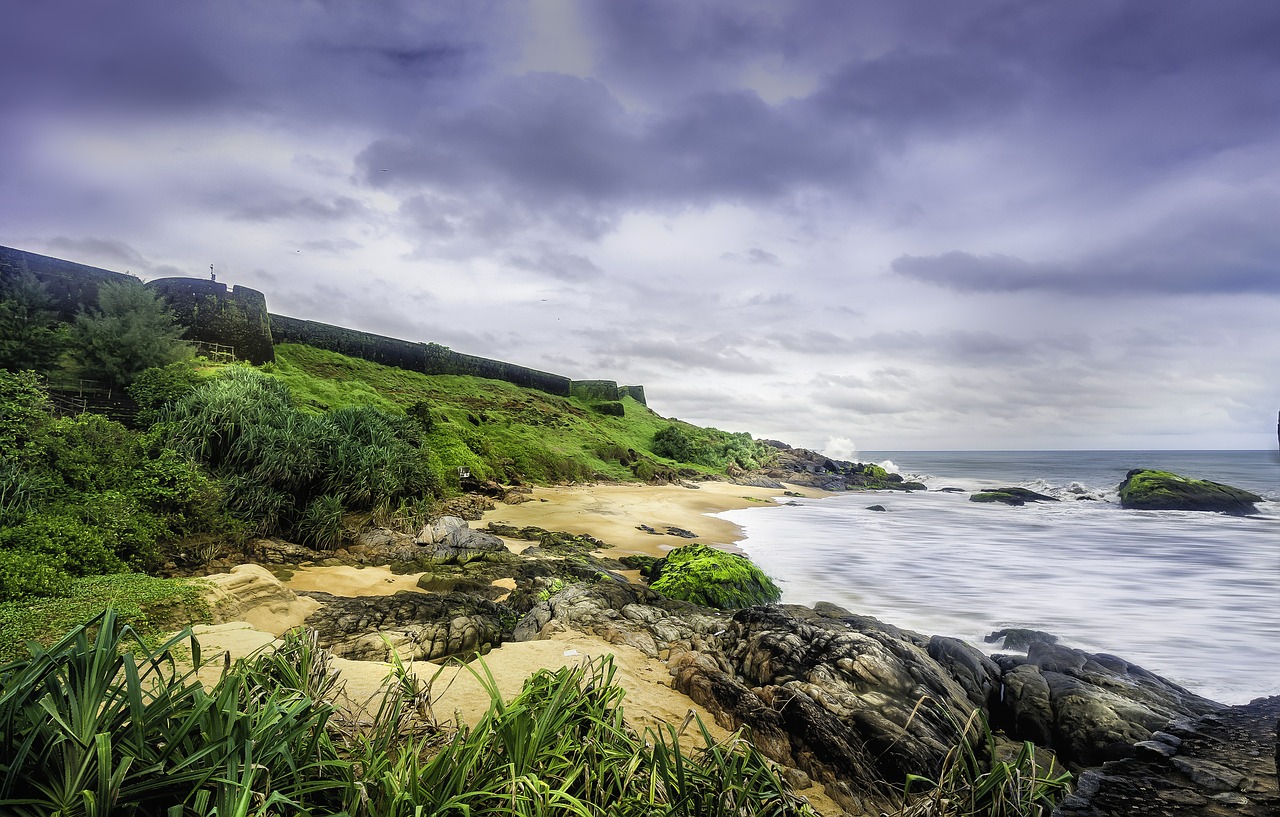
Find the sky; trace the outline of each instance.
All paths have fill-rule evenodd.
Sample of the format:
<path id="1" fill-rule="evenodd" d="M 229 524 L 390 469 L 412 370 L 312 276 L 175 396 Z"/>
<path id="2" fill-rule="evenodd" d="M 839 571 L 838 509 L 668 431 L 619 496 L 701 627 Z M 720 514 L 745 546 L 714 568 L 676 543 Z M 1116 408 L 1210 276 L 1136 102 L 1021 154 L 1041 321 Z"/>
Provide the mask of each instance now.
<path id="1" fill-rule="evenodd" d="M 858 451 L 928 449 L 1274 448 L 1280 390 L 1280 4 L 1239 0 L 1142 2 L 757 0 L 450 2 L 0 0 L 0 243 L 141 276 L 205 275 L 264 291 L 271 311 L 421 341 L 578 378 L 640 383 L 659 414 L 855 458 Z"/>

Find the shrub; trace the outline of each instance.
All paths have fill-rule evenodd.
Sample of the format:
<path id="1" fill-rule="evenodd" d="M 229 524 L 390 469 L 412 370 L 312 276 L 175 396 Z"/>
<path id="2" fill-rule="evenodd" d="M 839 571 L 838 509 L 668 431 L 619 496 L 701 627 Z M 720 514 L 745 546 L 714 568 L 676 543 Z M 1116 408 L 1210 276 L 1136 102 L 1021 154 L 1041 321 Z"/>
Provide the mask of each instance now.
<path id="1" fill-rule="evenodd" d="M 890 817 L 1047 817 L 1070 791 L 1072 774 L 1058 768 L 1051 756 L 1046 766 L 1040 766 L 1034 743 L 1024 742 L 1013 755 L 1001 759 L 995 739 L 985 716 L 977 709 L 962 726 L 952 721 L 960 736 L 946 754 L 936 779 L 908 774 L 900 806 Z"/>
<path id="2" fill-rule="evenodd" d="M 295 527 L 301 542 L 320 550 L 334 550 L 340 545 L 344 534 L 342 525 L 343 501 L 341 496 L 331 495 L 324 495 L 311 500 L 303 511 Z"/>
<path id="3" fill-rule="evenodd" d="M 187 361 L 178 361 L 165 366 L 146 369 L 137 375 L 126 390 L 139 407 L 138 424 L 148 426 L 162 418 L 161 409 L 185 396 L 204 380 Z"/>
<path id="4" fill-rule="evenodd" d="M 46 554 L 6 550 L 0 550 L 0 602 L 23 601 L 33 598 L 65 595 L 70 586 L 70 579 L 57 559 Z"/>

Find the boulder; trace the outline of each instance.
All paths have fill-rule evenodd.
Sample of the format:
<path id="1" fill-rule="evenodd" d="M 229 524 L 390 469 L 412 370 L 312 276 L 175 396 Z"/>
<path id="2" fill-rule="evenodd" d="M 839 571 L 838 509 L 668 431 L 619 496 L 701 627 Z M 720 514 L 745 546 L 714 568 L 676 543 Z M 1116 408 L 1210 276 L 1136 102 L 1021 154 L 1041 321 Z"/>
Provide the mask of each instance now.
<path id="1" fill-rule="evenodd" d="M 1001 503 L 1014 506 L 1020 506 L 1029 502 L 1058 501 L 1057 498 L 1019 487 L 1001 487 L 988 491 L 978 492 L 970 495 L 970 501 L 984 503 Z"/>
<path id="2" fill-rule="evenodd" d="M 414 560 L 425 565 L 446 564 L 465 564 L 472 561 L 492 558 L 510 553 L 501 539 L 491 534 L 470 529 L 466 521 L 458 517 L 445 516 L 424 527 L 414 542 L 421 546 Z"/>
<path id="3" fill-rule="evenodd" d="M 1030 641 L 1027 656 L 998 655 L 993 658 L 1001 670 L 1002 693 L 991 703 L 992 722 L 1009 729 L 1014 737 L 1053 749 L 1063 762 L 1075 768 L 1096 766 L 1127 754 L 1134 743 L 1146 740 L 1173 718 L 1198 717 L 1223 707 L 1138 666 L 1108 654 L 1091 654 L 1044 640 Z"/>
<path id="4" fill-rule="evenodd" d="M 352 598 L 329 598 L 325 605 L 306 618 L 305 626 L 316 631 L 320 645 L 339 657 L 355 660 L 386 661 L 394 651 L 402 660 L 432 660 L 487 651 L 500 643 L 517 618 L 515 611 L 505 605 L 461 593 L 436 594 L 402 591 L 392 596 L 372 596 Z"/>
<path id="5" fill-rule="evenodd" d="M 290 610 L 297 600 L 296 594 L 281 583 L 268 569 L 256 564 L 244 564 L 233 567 L 228 573 L 208 575 L 205 579 L 210 587 L 208 598 L 215 623 L 242 620 L 249 611 L 264 608 L 273 612 L 285 613 Z"/>
<path id="6" fill-rule="evenodd" d="M 1213 511 L 1235 515 L 1248 515 L 1256 512 L 1255 503 L 1263 501 L 1261 496 L 1238 488 L 1214 482 L 1183 477 L 1169 472 L 1145 469 L 1135 469 L 1128 472 L 1125 479 L 1118 487 L 1122 507 L 1127 509 Z"/>
<path id="7" fill-rule="evenodd" d="M 666 596 L 720 609 L 730 609 L 775 602 L 781 597 L 781 590 L 746 557 L 721 551 L 703 544 L 694 544 L 671 550 L 664 559 L 655 564 L 650 577 L 650 588 Z"/>

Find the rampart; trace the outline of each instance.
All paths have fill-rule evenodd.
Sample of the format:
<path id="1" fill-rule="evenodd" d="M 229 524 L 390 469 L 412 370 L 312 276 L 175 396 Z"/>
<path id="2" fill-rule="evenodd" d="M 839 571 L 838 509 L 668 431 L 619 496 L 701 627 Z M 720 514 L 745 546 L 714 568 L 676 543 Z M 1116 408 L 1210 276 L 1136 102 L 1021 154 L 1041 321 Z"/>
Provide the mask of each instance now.
<path id="1" fill-rule="evenodd" d="M 271 314 L 271 322 L 274 339 L 278 343 L 299 343 L 387 365 L 428 374 L 468 375 L 499 380 L 561 396 L 569 396 L 572 381 L 568 378 L 512 364 L 459 353 L 435 343 L 418 343 L 286 316 Z"/>
<path id="2" fill-rule="evenodd" d="M 229 287 L 216 281 L 192 278 L 173 277 L 151 280 L 146 285 L 164 297 L 180 323 L 187 327 L 185 337 L 189 340 L 232 347 L 235 357 L 259 365 L 274 359 L 272 327 L 265 297 L 262 292 L 241 286 Z"/>
<path id="3" fill-rule="evenodd" d="M 613 381 L 572 381 L 566 377 L 500 361 L 459 353 L 439 344 L 408 341 L 267 312 L 266 295 L 255 290 L 197 278 L 173 277 L 154 280 L 146 284 L 167 300 L 189 340 L 232 347 L 236 357 L 258 364 L 274 359 L 274 343 L 299 343 L 425 374 L 465 375 L 499 380 L 561 396 L 581 396 L 587 399 L 616 401 L 627 395 L 644 404 L 643 386 L 619 386 Z M 79 311 L 96 307 L 100 283 L 136 280 L 133 276 L 21 250 L 0 246 L 0 275 L 33 274 L 48 289 L 62 320 L 71 321 Z"/>
<path id="4" fill-rule="evenodd" d="M 136 279 L 129 275 L 12 248 L 0 246 L 0 275 L 18 275 L 29 273 L 42 283 L 50 296 L 61 320 L 68 322 L 73 321 L 77 313 L 83 309 L 96 308 L 98 301 L 98 287 L 105 282 L 124 282 Z"/>

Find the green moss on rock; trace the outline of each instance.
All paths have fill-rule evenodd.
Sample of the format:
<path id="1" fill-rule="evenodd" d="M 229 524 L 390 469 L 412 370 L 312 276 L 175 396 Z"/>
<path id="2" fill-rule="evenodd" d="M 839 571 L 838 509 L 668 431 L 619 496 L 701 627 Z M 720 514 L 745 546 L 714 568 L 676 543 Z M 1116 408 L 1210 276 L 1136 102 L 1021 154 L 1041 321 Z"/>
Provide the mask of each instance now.
<path id="1" fill-rule="evenodd" d="M 1262 497 L 1245 490 L 1214 482 L 1184 477 L 1170 472 L 1147 469 L 1135 469 L 1128 472 L 1125 479 L 1118 487 L 1122 507 L 1128 509 L 1213 511 L 1238 515 L 1252 514 L 1256 511 L 1255 503 L 1263 501 Z"/>
<path id="2" fill-rule="evenodd" d="M 777 602 L 781 595 L 780 589 L 746 557 L 717 550 L 702 544 L 694 544 L 673 550 L 655 566 L 651 578 L 651 588 L 665 596 L 720 609 L 734 609 Z"/>

